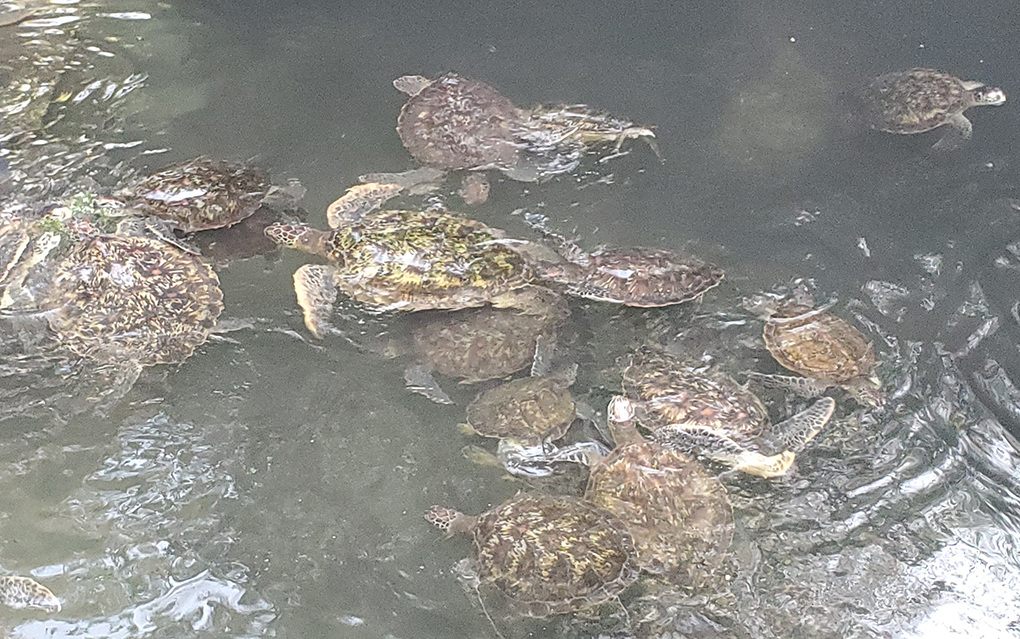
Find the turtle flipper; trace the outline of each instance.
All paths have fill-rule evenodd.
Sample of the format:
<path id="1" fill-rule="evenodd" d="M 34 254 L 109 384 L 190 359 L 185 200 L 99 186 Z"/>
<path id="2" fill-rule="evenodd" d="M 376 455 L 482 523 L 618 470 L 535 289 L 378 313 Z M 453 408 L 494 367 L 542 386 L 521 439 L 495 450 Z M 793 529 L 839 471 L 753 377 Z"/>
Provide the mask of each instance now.
<path id="1" fill-rule="evenodd" d="M 306 326 L 315 338 L 322 339 L 326 334 L 335 331 L 329 321 L 337 295 L 338 282 L 335 269 L 329 266 L 308 264 L 301 267 L 294 273 L 294 287 L 299 305 L 302 309 Z"/>
<path id="2" fill-rule="evenodd" d="M 328 206 L 326 212 L 328 225 L 334 229 L 360 221 L 367 214 L 379 208 L 387 201 L 398 195 L 404 189 L 400 184 L 385 182 L 370 182 L 356 185 L 348 189 L 343 195 Z"/>
<path id="3" fill-rule="evenodd" d="M 731 466 L 737 470 L 750 474 L 768 478 L 785 474 L 793 463 L 796 454 L 788 451 L 772 456 L 767 456 L 752 450 L 716 431 L 705 427 L 681 424 L 674 424 L 658 429 L 651 434 L 651 439 L 658 444 L 685 454 L 700 455 Z"/>
<path id="4" fill-rule="evenodd" d="M 590 467 L 595 465 L 598 461 L 606 457 L 610 452 L 605 446 L 596 441 L 584 441 L 554 449 L 548 456 L 551 462 L 564 462 L 579 463 Z"/>
<path id="5" fill-rule="evenodd" d="M 806 446 L 831 419 L 835 406 L 835 401 L 828 397 L 823 397 L 801 412 L 780 423 L 773 425 L 764 438 L 766 446 L 779 451 L 801 452 Z"/>
<path id="6" fill-rule="evenodd" d="M 429 367 L 421 364 L 412 364 L 405 369 L 404 373 L 405 387 L 410 391 L 422 395 L 434 403 L 450 405 L 455 403 L 435 380 Z"/>
<path id="7" fill-rule="evenodd" d="M 935 143 L 932 148 L 936 151 L 942 152 L 947 151 L 951 151 L 961 148 L 972 136 L 972 123 L 961 113 L 953 116 L 947 121 L 947 126 L 943 127 L 944 131 L 942 138 Z"/>
<path id="8" fill-rule="evenodd" d="M 747 378 L 764 387 L 790 391 L 800 396 L 809 398 L 821 395 L 830 385 L 824 382 L 797 376 L 766 374 L 754 372 L 746 372 Z"/>
<path id="9" fill-rule="evenodd" d="M 30 578 L 18 576 L 0 576 L 0 602 L 13 609 L 38 609 L 55 614 L 61 610 L 61 604 L 55 595 L 51 591 L 34 580 Z"/>

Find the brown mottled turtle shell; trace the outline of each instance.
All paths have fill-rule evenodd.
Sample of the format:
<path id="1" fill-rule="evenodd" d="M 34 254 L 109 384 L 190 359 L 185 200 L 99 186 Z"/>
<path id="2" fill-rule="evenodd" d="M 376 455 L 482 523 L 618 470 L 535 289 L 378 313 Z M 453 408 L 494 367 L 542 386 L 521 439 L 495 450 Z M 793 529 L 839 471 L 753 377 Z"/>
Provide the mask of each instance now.
<path id="1" fill-rule="evenodd" d="M 635 353 L 630 364 L 623 373 L 623 390 L 629 398 L 647 403 L 642 406 L 641 422 L 651 428 L 672 424 L 684 423 L 715 429 L 739 440 L 756 437 L 769 425 L 768 413 L 760 399 L 727 375 L 717 372 L 700 372 L 666 353 L 650 348 L 644 348 Z"/>
<path id="2" fill-rule="evenodd" d="M 508 597 L 523 608 L 522 614 L 538 617 L 574 612 L 615 597 L 637 578 L 640 569 L 635 562 L 635 548 L 624 524 L 612 513 L 575 497 L 525 494 L 513 498 L 479 516 L 473 532 L 480 582 L 493 584 Z"/>
<path id="3" fill-rule="evenodd" d="M 437 79 L 409 99 L 402 109 L 398 119 L 397 131 L 403 144 L 413 156 L 425 164 L 442 169 L 505 168 L 517 164 L 518 152 L 512 133 L 522 119 L 513 103 L 489 85 L 450 73 Z"/>
<path id="4" fill-rule="evenodd" d="M 169 166 L 145 178 L 129 189 L 130 205 L 140 206 L 146 213 L 171 221 L 184 232 L 191 232 L 230 226 L 250 216 L 259 209 L 271 185 L 266 174 L 252 167 L 200 157 L 189 161 Z"/>
<path id="5" fill-rule="evenodd" d="M 918 68 L 905 71 L 888 73 L 877 77 L 869 85 L 865 94 L 866 104 L 871 125 L 881 131 L 904 134 L 925 132 L 945 124 L 949 118 L 963 111 L 973 104 L 971 94 L 960 79 L 952 75 L 931 69 Z"/>
<path id="6" fill-rule="evenodd" d="M 695 461 L 679 453 L 648 442 L 638 442 L 619 446 L 591 472 L 585 495 L 586 499 L 618 516 L 626 525 L 634 541 L 639 565 L 649 572 L 662 575 L 682 587 L 699 588 L 713 581 L 713 574 L 722 563 L 732 540 L 733 528 L 732 512 L 725 488 Z"/>
<path id="7" fill-rule="evenodd" d="M 564 436 L 575 417 L 575 404 L 564 380 L 548 377 L 531 377 L 513 380 L 486 391 L 467 407 L 467 422 L 477 434 L 485 437 L 510 438 L 526 446 L 540 445 L 546 441 L 554 441 Z"/>
<path id="8" fill-rule="evenodd" d="M 157 240 L 141 237 L 120 237 L 97 235 L 80 241 L 58 266 L 52 288 L 43 307 L 57 310 L 47 315 L 50 326 L 62 344 L 77 355 L 105 363 L 132 361 L 144 366 L 184 361 L 207 338 L 223 308 L 218 278 L 213 269 L 197 258 Z"/>
<path id="9" fill-rule="evenodd" d="M 538 338 L 552 337 L 561 323 L 569 314 L 569 308 L 563 299 L 550 290 L 545 293 L 549 300 L 549 311 L 543 314 L 523 314 L 514 309 L 501 309 L 486 307 L 445 314 L 437 320 L 434 315 L 412 331 L 413 347 L 418 356 L 430 367 L 445 376 L 462 379 L 465 384 L 504 377 L 533 364 Z"/>
<path id="10" fill-rule="evenodd" d="M 815 310 L 808 306 L 794 303 L 786 303 L 773 312 L 765 323 L 763 334 L 766 346 L 771 353 L 782 366 L 806 377 L 836 384 L 844 384 L 854 379 L 870 377 L 875 372 L 876 362 L 872 345 L 857 329 L 842 319 L 826 311 Z"/>
<path id="11" fill-rule="evenodd" d="M 570 289 L 583 297 L 638 307 L 659 307 L 693 300 L 722 281 L 724 273 L 719 267 L 694 258 L 684 257 L 672 251 L 647 247 L 602 248 L 586 258 L 587 264 L 578 269 L 573 264 L 561 265 L 573 274 L 564 279 Z M 552 266 L 543 276 L 555 280 L 561 280 L 556 274 L 557 266 Z"/>

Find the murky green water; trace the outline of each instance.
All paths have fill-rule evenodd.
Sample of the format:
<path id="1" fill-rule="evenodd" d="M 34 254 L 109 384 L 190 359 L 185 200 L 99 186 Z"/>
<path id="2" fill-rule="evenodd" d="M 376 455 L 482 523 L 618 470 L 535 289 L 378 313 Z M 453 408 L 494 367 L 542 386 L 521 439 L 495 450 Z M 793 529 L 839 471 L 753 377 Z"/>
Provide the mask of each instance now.
<path id="1" fill-rule="evenodd" d="M 643 244 L 685 248 L 725 266 L 728 280 L 697 305 L 648 312 L 574 301 L 562 348 L 581 368 L 575 391 L 600 412 L 618 383 L 618 358 L 648 340 L 733 371 L 776 370 L 760 339 L 761 324 L 739 306 L 743 297 L 803 278 L 875 341 L 890 402 L 878 411 L 841 399 L 836 418 L 784 478 L 769 481 L 724 474 L 737 519 L 729 592 L 700 598 L 645 591 L 629 594 L 630 626 L 618 621 L 494 619 L 504 637 L 531 636 L 820 637 L 1020 637 L 1020 496 L 1020 389 L 1020 167 L 1016 158 L 1015 106 L 973 110 L 974 140 L 957 154 L 932 155 L 930 137 L 854 136 L 846 126 L 843 93 L 871 75 L 912 66 L 932 66 L 1017 91 L 1020 79 L 1012 30 L 1018 15 L 1012 3 L 948 4 L 730 2 L 686 10 L 671 3 L 474 3 L 463 6 L 294 2 L 106 2 L 38 5 L 48 19 L 0 29 L 4 103 L 31 78 L 48 95 L 35 119 L 5 111 L 1 138 L 15 191 L 42 199 L 74 184 L 102 190 L 133 171 L 203 154 L 258 163 L 282 183 L 300 179 L 312 224 L 324 225 L 324 208 L 362 173 L 415 167 L 393 130 L 402 99 L 389 83 L 400 74 L 454 71 L 490 82 L 519 104 L 583 101 L 655 126 L 665 162 L 637 143 L 629 155 L 538 185 L 495 179 L 490 200 L 469 214 L 513 233 L 525 233 L 517 208 L 538 212 L 585 244 Z M 0 415 L 0 568 L 44 582 L 64 603 L 58 615 L 0 610 L 0 626 L 15 637 L 429 637 L 496 636 L 474 596 L 460 586 L 452 566 L 470 550 L 466 540 L 444 541 L 420 517 L 435 502 L 478 513 L 528 485 L 466 461 L 456 426 L 475 391 L 441 379 L 460 405 L 440 406 L 403 390 L 403 361 L 385 360 L 339 339 L 311 340 L 294 301 L 291 278 L 303 255 L 232 262 L 220 270 L 227 317 L 248 326 L 212 339 L 182 366 L 152 368 L 105 417 L 73 409 L 74 368 L 59 359 L 17 359 L 36 326 L 5 320 Z M 765 394 L 776 417 L 791 409 L 780 393 Z M 346 327 L 352 337 L 379 330 L 368 320 Z"/>

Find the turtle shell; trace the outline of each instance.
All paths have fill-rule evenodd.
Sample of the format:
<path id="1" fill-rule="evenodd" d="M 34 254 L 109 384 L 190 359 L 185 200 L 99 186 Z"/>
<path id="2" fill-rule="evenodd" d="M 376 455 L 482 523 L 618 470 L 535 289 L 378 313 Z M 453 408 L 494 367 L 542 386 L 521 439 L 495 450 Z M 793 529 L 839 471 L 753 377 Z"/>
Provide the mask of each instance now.
<path id="1" fill-rule="evenodd" d="M 566 302 L 552 291 L 536 289 L 548 298 L 549 310 L 544 314 L 523 314 L 514 309 L 500 309 L 488 307 L 444 314 L 439 318 L 431 317 L 412 330 L 412 343 L 417 356 L 431 368 L 448 377 L 459 378 L 468 383 L 501 378 L 530 366 L 534 359 L 538 340 L 543 337 L 553 337 L 560 323 L 570 314 Z"/>
<path id="2" fill-rule="evenodd" d="M 398 118 L 397 131 L 403 144 L 413 156 L 424 164 L 442 169 L 505 168 L 517 164 L 518 151 L 512 135 L 522 119 L 516 106 L 490 85 L 449 73 L 437 79 L 409 99 L 402 109 Z"/>
<path id="3" fill-rule="evenodd" d="M 876 362 L 872 345 L 855 327 L 831 313 L 795 303 L 787 303 L 775 311 L 765 323 L 763 334 L 766 346 L 770 352 L 782 366 L 803 376 L 835 384 L 844 384 L 852 380 L 870 376 L 874 373 Z"/>
<path id="4" fill-rule="evenodd" d="M 467 422 L 480 436 L 513 439 L 526 446 L 540 445 L 546 441 L 555 441 L 565 434 L 575 417 L 575 405 L 570 392 L 563 380 L 545 376 L 516 379 L 486 391 L 467 407 Z"/>
<path id="5" fill-rule="evenodd" d="M 696 462 L 678 453 L 647 442 L 637 442 L 618 447 L 591 473 L 585 495 L 587 500 L 617 515 L 626 525 L 634 541 L 639 565 L 648 572 L 664 575 L 677 585 L 696 588 L 706 585 L 722 562 L 732 539 L 733 529 L 732 513 L 725 488 Z"/>
<path id="6" fill-rule="evenodd" d="M 615 597 L 637 578 L 640 569 L 635 561 L 635 548 L 624 524 L 612 513 L 576 497 L 524 494 L 515 497 L 479 516 L 473 534 L 480 582 L 493 585 L 522 608 L 523 614 L 537 617 L 574 612 Z"/>
<path id="7" fill-rule="evenodd" d="M 693 258 L 687 258 L 666 249 L 643 247 L 603 248 L 591 254 L 579 271 L 581 276 L 569 278 L 568 285 L 578 294 L 586 298 L 638 307 L 655 307 L 671 305 L 693 300 L 722 281 L 724 274 L 718 266 Z"/>
<path id="8" fill-rule="evenodd" d="M 759 398 L 727 375 L 717 372 L 702 372 L 663 352 L 646 348 L 637 352 L 623 374 L 623 390 L 629 398 L 642 402 L 642 422 L 653 428 L 663 425 L 685 423 L 724 431 L 728 434 L 756 437 L 770 424 L 767 411 Z"/>
<path id="9" fill-rule="evenodd" d="M 194 256 L 156 240 L 142 237 L 119 237 L 99 235 L 81 240 L 58 265 L 45 307 L 57 310 L 47 315 L 50 326 L 62 344 L 77 355 L 105 363 L 132 361 L 144 366 L 184 361 L 206 339 L 223 307 L 218 278 L 213 270 Z"/>
<path id="10" fill-rule="evenodd" d="M 341 228 L 330 235 L 326 243 L 326 255 L 338 265 L 342 289 L 357 301 L 373 306 L 398 308 L 409 311 L 433 308 L 456 309 L 482 305 L 498 295 L 523 286 L 533 278 L 529 265 L 520 254 L 501 242 L 502 233 L 481 223 L 447 213 L 398 210 L 384 210 L 368 216 L 360 222 Z"/>
<path id="11" fill-rule="evenodd" d="M 905 71 L 884 74 L 871 81 L 865 93 L 865 100 L 872 127 L 887 132 L 905 134 L 925 132 L 945 124 L 948 119 L 971 106 L 971 94 L 960 79 L 952 75 L 931 69 L 918 68 Z"/>
<path id="12" fill-rule="evenodd" d="M 189 161 L 169 166 L 143 179 L 128 191 L 129 204 L 142 208 L 146 213 L 168 220 L 185 232 L 191 232 L 230 226 L 252 215 L 261 205 L 271 186 L 267 174 L 252 167 L 200 157 Z"/>

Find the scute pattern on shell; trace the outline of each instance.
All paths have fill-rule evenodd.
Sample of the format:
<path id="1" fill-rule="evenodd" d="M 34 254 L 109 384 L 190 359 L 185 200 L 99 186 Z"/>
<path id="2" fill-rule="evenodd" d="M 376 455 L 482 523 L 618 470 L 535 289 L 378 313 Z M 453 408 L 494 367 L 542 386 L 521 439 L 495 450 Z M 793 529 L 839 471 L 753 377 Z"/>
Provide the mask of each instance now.
<path id="1" fill-rule="evenodd" d="M 539 617 L 576 611 L 615 597 L 637 578 L 639 569 L 634 560 L 634 545 L 622 522 L 609 512 L 574 497 L 526 494 L 511 499 L 479 517 L 473 535 L 481 582 L 493 584 L 514 602 L 523 606 L 522 614 Z"/>
<path id="2" fill-rule="evenodd" d="M 398 121 L 397 131 L 403 144 L 413 156 L 426 165 L 452 170 L 488 167 L 503 168 L 516 165 L 518 153 L 512 134 L 521 117 L 513 103 L 487 84 L 450 73 L 437 79 L 416 95 L 411 97 L 402 109 Z"/>
<path id="3" fill-rule="evenodd" d="M 929 131 L 945 123 L 952 116 L 961 112 L 971 105 L 968 92 L 961 81 L 954 76 L 930 69 L 912 69 L 907 71 L 883 74 L 871 82 L 866 93 L 867 106 L 873 127 L 886 132 L 908 134 Z"/>
<path id="4" fill-rule="evenodd" d="M 57 309 L 47 315 L 49 323 L 63 345 L 77 355 L 103 362 L 134 361 L 143 366 L 184 361 L 206 339 L 223 307 L 218 278 L 212 269 L 195 257 L 155 240 L 139 237 L 118 237 L 98 235 L 84 240 L 74 247 L 58 267 L 46 307 Z"/>
<path id="5" fill-rule="evenodd" d="M 618 516 L 626 525 L 635 543 L 638 563 L 649 572 L 663 575 L 678 586 L 701 588 L 711 582 L 714 572 L 722 563 L 732 540 L 733 528 L 732 512 L 725 488 L 696 462 L 681 454 L 648 442 L 639 442 L 617 447 L 590 475 L 585 495 L 586 499 Z"/>
<path id="6" fill-rule="evenodd" d="M 775 311 L 765 323 L 763 334 L 766 346 L 779 363 L 788 369 L 808 377 L 831 383 L 842 384 L 858 378 L 870 376 L 874 371 L 876 363 L 873 347 L 856 328 L 840 318 L 826 311 L 815 310 L 808 306 L 794 303 L 786 303 Z"/>
<path id="7" fill-rule="evenodd" d="M 251 216 L 261 205 L 270 187 L 268 176 L 260 170 L 250 167 L 202 157 L 167 167 L 147 177 L 129 190 L 147 213 L 171 221 L 186 233 L 229 226 Z"/>
<path id="8" fill-rule="evenodd" d="M 467 421 L 478 434 L 487 437 L 511 438 L 527 446 L 539 445 L 548 440 L 553 441 L 563 437 L 575 417 L 575 406 L 571 395 L 562 380 L 548 377 L 531 377 L 513 380 L 485 392 L 467 407 Z"/>
<path id="9" fill-rule="evenodd" d="M 644 421 L 650 426 L 686 423 L 750 437 L 759 435 L 769 422 L 767 411 L 759 398 L 729 377 L 721 373 L 703 373 L 662 352 L 647 348 L 637 351 L 623 375 L 623 389 L 627 396 L 638 401 L 662 400 L 646 404 L 648 413 Z"/>

